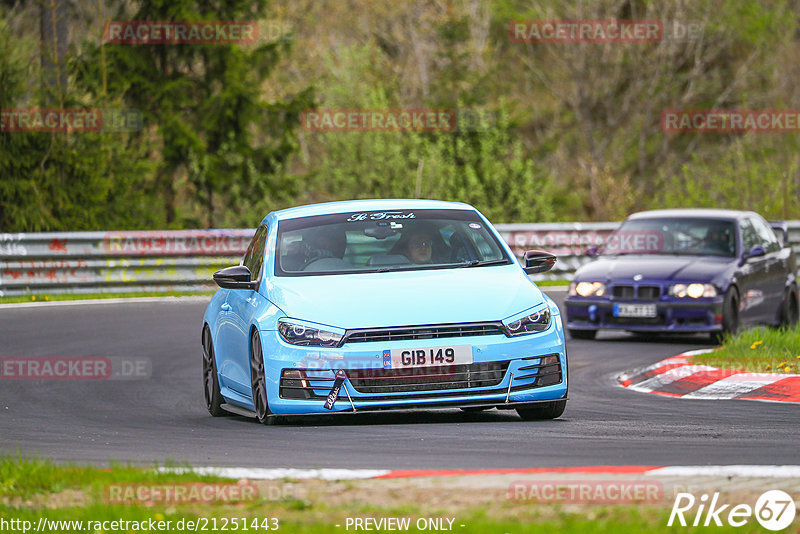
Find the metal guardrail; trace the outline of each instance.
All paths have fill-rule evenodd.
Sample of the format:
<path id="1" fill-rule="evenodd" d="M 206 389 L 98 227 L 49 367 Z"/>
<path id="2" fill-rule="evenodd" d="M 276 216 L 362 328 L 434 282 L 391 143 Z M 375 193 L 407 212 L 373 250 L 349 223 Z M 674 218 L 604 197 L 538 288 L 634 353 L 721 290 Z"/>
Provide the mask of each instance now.
<path id="1" fill-rule="evenodd" d="M 188 291 L 206 291 L 213 288 L 212 275 L 218 269 L 238 263 L 255 231 L 251 229 L 224 230 L 46 233 L 16 234 L 0 234 L 0 295 L 10 296 L 43 293 L 98 293 Z"/>
<path id="2" fill-rule="evenodd" d="M 4 234 L 0 233 L 0 296 L 37 294 L 190 291 L 207 291 L 213 289 L 212 274 L 218 269 L 239 263 L 255 229 L 215 230 Z M 497 229 L 519 257 L 528 249 L 545 249 L 557 255 L 559 260 L 552 271 L 531 277 L 536 280 L 564 280 L 580 266 L 590 260 L 586 253 L 588 247 L 602 245 L 607 237 L 619 224 L 615 222 L 592 223 L 548 223 L 496 225 Z M 788 241 L 800 256 L 800 220 L 784 222 L 788 228 Z"/>

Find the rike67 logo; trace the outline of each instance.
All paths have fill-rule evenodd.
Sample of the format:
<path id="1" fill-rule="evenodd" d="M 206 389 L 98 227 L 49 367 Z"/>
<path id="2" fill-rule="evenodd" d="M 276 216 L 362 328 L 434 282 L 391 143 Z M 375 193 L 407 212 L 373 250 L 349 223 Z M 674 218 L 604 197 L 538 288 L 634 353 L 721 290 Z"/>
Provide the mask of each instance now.
<path id="1" fill-rule="evenodd" d="M 709 501 L 709 494 L 702 494 L 698 500 L 692 493 L 677 493 L 667 525 L 671 526 L 676 522 L 682 526 L 722 526 L 726 523 L 731 526 L 738 527 L 744 526 L 754 517 L 763 528 L 773 531 L 779 531 L 788 527 L 794 519 L 796 514 L 796 505 L 791 496 L 782 490 L 771 490 L 760 495 L 753 508 L 747 504 L 719 504 L 719 492 L 714 493 Z"/>

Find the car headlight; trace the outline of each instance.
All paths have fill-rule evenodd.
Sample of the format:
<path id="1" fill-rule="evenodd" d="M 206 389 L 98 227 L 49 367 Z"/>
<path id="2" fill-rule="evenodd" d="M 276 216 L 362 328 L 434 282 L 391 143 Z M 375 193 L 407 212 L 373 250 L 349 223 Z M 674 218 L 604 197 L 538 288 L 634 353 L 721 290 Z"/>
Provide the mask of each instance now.
<path id="1" fill-rule="evenodd" d="M 282 338 L 288 343 L 296 345 L 309 346 L 335 347 L 339 345 L 343 335 L 332 332 L 317 329 L 298 324 L 285 321 L 279 321 L 278 330 Z"/>
<path id="2" fill-rule="evenodd" d="M 683 298 L 687 297 L 692 298 L 711 297 L 715 297 L 718 293 L 715 287 L 711 284 L 695 283 L 689 284 L 674 284 L 669 287 L 668 294 L 673 297 Z"/>
<path id="3" fill-rule="evenodd" d="M 603 296 L 605 292 L 605 284 L 598 282 L 571 282 L 569 288 L 568 295 L 573 296 L 578 295 L 583 297 L 598 296 Z"/>
<path id="4" fill-rule="evenodd" d="M 544 331 L 549 327 L 551 320 L 550 309 L 546 306 L 521 318 L 513 321 L 504 325 L 508 336 L 513 336 Z"/>

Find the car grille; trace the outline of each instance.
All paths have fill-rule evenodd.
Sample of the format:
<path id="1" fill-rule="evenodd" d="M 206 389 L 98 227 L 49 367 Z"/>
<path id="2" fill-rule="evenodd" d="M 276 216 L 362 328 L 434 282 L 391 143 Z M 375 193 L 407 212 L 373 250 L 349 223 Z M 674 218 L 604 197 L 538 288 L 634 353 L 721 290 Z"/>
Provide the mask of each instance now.
<path id="1" fill-rule="evenodd" d="M 376 342 L 401 341 L 423 339 L 453 338 L 458 337 L 496 335 L 505 335 L 501 322 L 472 323 L 467 323 L 402 327 L 348 330 L 345 334 L 343 343 Z"/>
<path id="2" fill-rule="evenodd" d="M 637 297 L 641 299 L 645 299 L 654 300 L 659 298 L 662 289 L 658 286 L 651 286 L 645 285 L 636 287 L 629 285 L 617 285 L 612 288 L 612 293 L 614 297 L 623 298 L 632 298 Z"/>
<path id="3" fill-rule="evenodd" d="M 506 386 L 500 386 L 511 364 L 511 360 L 425 368 L 393 369 L 351 369 L 346 371 L 350 383 L 359 395 L 358 400 L 362 401 L 413 400 L 462 396 L 466 393 L 462 390 L 472 390 L 475 395 L 504 393 L 537 388 L 560 383 L 564 378 L 558 354 L 522 358 L 524 365 L 515 371 L 510 389 Z M 334 384 L 333 370 L 311 369 L 283 369 L 280 381 L 280 398 L 301 399 L 324 399 Z M 302 378 L 288 377 L 287 373 L 300 371 Z"/>
<path id="4" fill-rule="evenodd" d="M 637 289 L 637 296 L 642 299 L 659 299 L 661 287 L 657 286 L 639 286 Z"/>
<path id="5" fill-rule="evenodd" d="M 633 298 L 635 294 L 635 290 L 633 286 L 614 286 L 612 292 L 614 297 L 627 298 Z"/>
<path id="6" fill-rule="evenodd" d="M 395 369 L 368 369 L 352 370 L 348 372 L 349 380 L 358 393 L 392 393 L 456 389 L 464 389 L 496 386 L 501 382 L 509 364 L 508 360 L 503 362 L 487 362 L 465 365 L 443 366 L 423 368 Z"/>

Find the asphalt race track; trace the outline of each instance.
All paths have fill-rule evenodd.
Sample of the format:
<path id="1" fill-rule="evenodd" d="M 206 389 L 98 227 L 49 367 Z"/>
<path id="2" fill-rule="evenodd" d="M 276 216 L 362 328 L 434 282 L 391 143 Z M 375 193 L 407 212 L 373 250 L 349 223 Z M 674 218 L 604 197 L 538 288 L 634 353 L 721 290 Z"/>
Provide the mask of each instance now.
<path id="1" fill-rule="evenodd" d="M 522 422 L 513 411 L 466 414 L 454 409 L 415 413 L 397 412 L 308 419 L 297 425 L 267 427 L 243 417 L 211 418 L 204 409 L 201 370 L 200 327 L 205 302 L 194 301 L 175 303 L 134 303 L 57 306 L 0 310 L 0 356 L 103 356 L 148 357 L 153 361 L 151 378 L 133 381 L 0 381 L 0 451 L 45 456 L 57 460 L 106 464 L 110 460 L 150 465 L 170 461 L 200 465 L 316 468 L 460 469 L 587 465 L 616 465 L 795 464 L 799 458 L 800 427 L 797 406 L 745 401 L 711 401 L 675 399 L 632 392 L 617 386 L 612 378 L 619 372 L 652 363 L 687 350 L 710 346 L 702 336 L 642 342 L 626 334 L 602 334 L 597 341 L 569 341 L 570 399 L 562 419 L 544 422 Z M 564 291 L 550 293 L 561 303 Z"/>

